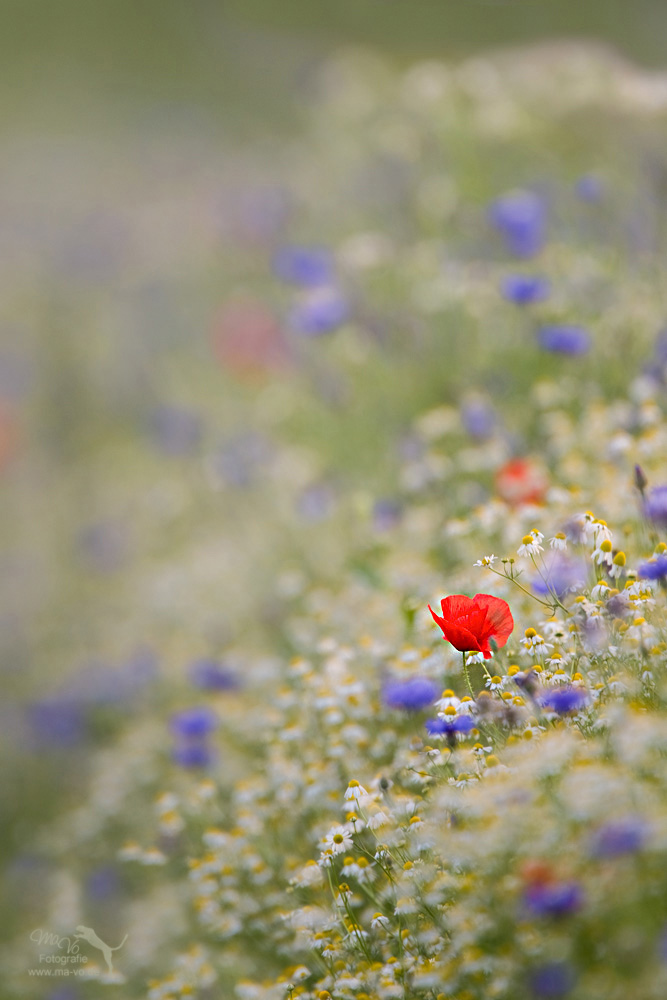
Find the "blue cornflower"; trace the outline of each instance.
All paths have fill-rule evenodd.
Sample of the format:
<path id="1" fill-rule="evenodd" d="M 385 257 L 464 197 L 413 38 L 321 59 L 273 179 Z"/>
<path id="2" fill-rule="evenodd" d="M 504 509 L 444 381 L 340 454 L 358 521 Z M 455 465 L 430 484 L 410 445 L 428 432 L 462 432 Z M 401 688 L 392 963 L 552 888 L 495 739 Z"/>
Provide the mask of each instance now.
<path id="1" fill-rule="evenodd" d="M 330 287 L 316 288 L 309 293 L 294 306 L 288 315 L 288 326 L 293 332 L 304 335 L 316 336 L 328 333 L 344 324 L 349 318 L 350 310 L 348 301 L 336 288 Z"/>
<path id="2" fill-rule="evenodd" d="M 176 745 L 172 750 L 172 759 L 179 765 L 187 768 L 206 767 L 212 763 L 215 757 L 213 749 L 203 740 L 197 740 L 193 741 L 185 741 Z"/>
<path id="3" fill-rule="evenodd" d="M 482 440 L 492 435 L 497 423 L 497 416 L 492 406 L 483 399 L 467 399 L 461 405 L 460 414 L 463 427 L 471 437 Z"/>
<path id="4" fill-rule="evenodd" d="M 273 257 L 273 270 L 276 276 L 287 283 L 308 287 L 314 287 L 327 284 L 332 280 L 334 270 L 332 254 L 327 248 L 319 246 L 301 246 L 294 245 L 281 247 Z"/>
<path id="5" fill-rule="evenodd" d="M 189 670 L 190 680 L 194 686 L 202 689 L 219 691 L 226 690 L 233 690 L 239 687 L 239 679 L 234 672 L 213 660 L 202 659 L 192 663 Z"/>
<path id="6" fill-rule="evenodd" d="M 543 576 L 535 576 L 531 581 L 531 587 L 536 594 L 544 595 L 554 592 L 561 601 L 570 592 L 578 589 L 585 584 L 587 575 L 586 567 L 581 560 L 573 560 L 563 553 L 557 552 L 545 560 L 546 571 Z"/>
<path id="7" fill-rule="evenodd" d="M 645 514 L 648 519 L 663 526 L 667 526 L 667 484 L 662 484 L 650 490 L 645 500 L 644 509 Z"/>
<path id="8" fill-rule="evenodd" d="M 525 305 L 543 301 L 550 295 L 550 285 L 547 279 L 536 275 L 513 274 L 505 277 L 501 283 L 501 293 L 505 299 L 518 305 Z"/>
<path id="9" fill-rule="evenodd" d="M 502 236 L 508 250 L 515 255 L 521 257 L 532 257 L 540 251 L 545 241 L 546 209 L 544 200 L 533 191 L 519 190 L 501 196 L 492 203 L 488 212 L 489 220 Z"/>
<path id="10" fill-rule="evenodd" d="M 543 707 L 559 714 L 566 714 L 578 711 L 588 702 L 588 695 L 584 690 L 570 686 L 565 686 L 550 691 L 541 698 L 540 702 Z"/>
<path id="11" fill-rule="evenodd" d="M 656 557 L 640 564 L 638 570 L 640 578 L 656 580 L 662 579 L 667 576 L 667 554 L 661 554 Z"/>
<path id="12" fill-rule="evenodd" d="M 582 327 L 567 325 L 547 325 L 538 330 L 537 336 L 539 344 L 546 351 L 574 356 L 583 355 L 589 351 L 591 344 L 590 334 Z"/>
<path id="13" fill-rule="evenodd" d="M 454 734 L 468 734 L 475 726 L 475 721 L 468 715 L 460 715 L 462 716 L 440 717 L 426 720 L 425 727 L 430 736 L 436 736 L 443 735 L 448 736 Z"/>
<path id="14" fill-rule="evenodd" d="M 575 192 L 578 198 L 585 202 L 594 203 L 600 201 L 604 194 L 604 185 L 601 179 L 597 176 L 593 174 L 588 174 L 579 178 L 575 185 Z"/>
<path id="15" fill-rule="evenodd" d="M 29 727 L 32 738 L 38 746 L 47 746 L 65 748 L 72 747 L 85 740 L 87 733 L 86 716 L 83 704 L 72 697 L 55 695 L 36 701 L 29 705 L 27 710 Z"/>
<path id="16" fill-rule="evenodd" d="M 549 962 L 534 969 L 530 977 L 530 984 L 533 995 L 541 1000 L 557 1000 L 567 995 L 575 985 L 576 978 L 572 966 L 566 962 Z"/>
<path id="17" fill-rule="evenodd" d="M 182 710 L 172 715 L 170 725 L 172 732 L 178 737 L 186 739 L 203 739 L 212 733 L 217 727 L 219 721 L 215 712 L 207 706 L 201 706 Z"/>
<path id="18" fill-rule="evenodd" d="M 381 498 L 376 501 L 373 507 L 372 514 L 372 519 L 375 530 L 382 532 L 389 531 L 398 525 L 401 519 L 402 513 L 402 506 L 399 501 L 388 498 Z"/>
<path id="19" fill-rule="evenodd" d="M 437 697 L 439 689 L 437 684 L 430 678 L 415 676 L 404 679 L 393 679 L 386 682 L 383 688 L 382 697 L 386 706 L 392 709 L 398 709 L 408 711 L 420 711 L 432 704 Z"/>
<path id="20" fill-rule="evenodd" d="M 644 845 L 647 834 L 647 825 L 640 817 L 633 816 L 610 822 L 600 827 L 594 836 L 592 847 L 592 855 L 599 857 L 611 857 L 627 853 L 633 853 L 640 850 Z"/>
<path id="21" fill-rule="evenodd" d="M 536 882 L 527 887 L 524 893 L 524 902 L 527 909 L 532 915 L 540 916 L 563 917 L 577 911 L 583 903 L 583 891 L 577 882 Z"/>
<path id="22" fill-rule="evenodd" d="M 156 409 L 152 415 L 152 433 L 156 444 L 161 451 L 168 455 L 178 457 L 192 452 L 200 442 L 202 434 L 202 424 L 199 415 L 189 410 L 178 407 L 165 405 Z"/>

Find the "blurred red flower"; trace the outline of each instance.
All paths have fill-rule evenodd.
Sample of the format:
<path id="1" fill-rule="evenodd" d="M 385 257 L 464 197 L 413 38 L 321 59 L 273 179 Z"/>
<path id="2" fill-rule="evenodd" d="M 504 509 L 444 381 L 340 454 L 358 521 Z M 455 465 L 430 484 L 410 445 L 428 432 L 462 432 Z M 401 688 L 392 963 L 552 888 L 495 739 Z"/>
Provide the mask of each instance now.
<path id="1" fill-rule="evenodd" d="M 288 344 L 276 319 L 262 302 L 249 299 L 240 299 L 226 303 L 216 318 L 213 334 L 213 351 L 224 368 L 243 378 L 252 378 L 287 369 L 291 361 Z"/>
<path id="2" fill-rule="evenodd" d="M 509 606 L 504 600 L 485 594 L 477 594 L 473 599 L 463 595 L 455 595 L 441 599 L 441 615 L 436 614 L 429 605 L 429 609 L 435 621 L 442 631 L 444 639 L 461 652 L 482 652 L 485 658 L 490 658 L 492 654 L 489 642 L 493 639 L 497 648 L 505 645 L 514 627 L 514 623 Z"/>
<path id="3" fill-rule="evenodd" d="M 511 505 L 526 503 L 538 503 L 543 500 L 548 485 L 548 481 L 544 470 L 535 462 L 528 459 L 516 458 L 505 463 L 496 473 L 496 489 L 501 498 Z"/>

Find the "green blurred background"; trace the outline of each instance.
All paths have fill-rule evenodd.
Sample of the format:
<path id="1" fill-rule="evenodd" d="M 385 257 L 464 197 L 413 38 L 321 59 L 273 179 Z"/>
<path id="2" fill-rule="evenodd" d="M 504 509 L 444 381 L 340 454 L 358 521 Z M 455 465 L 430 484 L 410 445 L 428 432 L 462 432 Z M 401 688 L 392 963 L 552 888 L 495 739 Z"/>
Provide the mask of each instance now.
<path id="1" fill-rule="evenodd" d="M 3 0 L 0 54 L 4 84 L 2 118 L 70 126 L 105 103 L 109 115 L 129 116 L 157 103 L 192 113 L 194 107 L 210 113 L 211 128 L 217 121 L 288 120 L 283 95 L 296 85 L 308 89 L 311 69 L 323 54 L 344 43 L 379 47 L 402 61 L 433 56 L 455 58 L 484 48 L 551 39 L 583 38 L 609 44 L 631 59 L 651 67 L 664 64 L 667 51 L 667 3 L 663 0 L 337 0 L 336 4 L 297 0 L 70 0 Z"/>

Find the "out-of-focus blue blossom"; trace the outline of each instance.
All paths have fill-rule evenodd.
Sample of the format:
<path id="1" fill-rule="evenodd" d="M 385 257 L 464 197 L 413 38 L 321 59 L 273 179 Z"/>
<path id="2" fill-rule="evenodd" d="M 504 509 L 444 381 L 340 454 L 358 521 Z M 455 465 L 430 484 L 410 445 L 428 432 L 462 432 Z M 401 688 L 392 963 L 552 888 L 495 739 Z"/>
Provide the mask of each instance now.
<path id="1" fill-rule="evenodd" d="M 290 311 L 287 321 L 288 327 L 294 332 L 301 335 L 316 336 L 328 333 L 338 328 L 346 322 L 350 314 L 350 308 L 348 300 L 334 287 L 321 287 L 313 290 L 305 295 Z"/>
<path id="2" fill-rule="evenodd" d="M 663 329 L 657 334 L 654 349 L 654 359 L 662 366 L 667 365 L 667 329 Z"/>
<path id="3" fill-rule="evenodd" d="M 80 1000 L 82 994 L 74 987 L 63 986 L 65 987 L 58 987 L 47 994 L 46 993 L 45 1000 Z"/>
<path id="4" fill-rule="evenodd" d="M 171 731 L 177 736 L 186 739 L 202 739 L 210 735 L 218 726 L 218 716 L 209 706 L 198 706 L 179 711 L 172 716 L 170 722 Z"/>
<path id="5" fill-rule="evenodd" d="M 202 423 L 199 415 L 189 410 L 178 407 L 164 405 L 154 411 L 151 422 L 153 437 L 158 448 L 167 455 L 180 456 L 188 454 L 195 450 L 201 441 L 202 433 Z"/>
<path id="6" fill-rule="evenodd" d="M 536 275 L 513 274 L 505 277 L 501 283 L 501 293 L 505 299 L 518 305 L 525 305 L 544 301 L 550 295 L 550 283 L 546 278 Z"/>
<path id="7" fill-rule="evenodd" d="M 543 576 L 537 575 L 531 579 L 531 587 L 535 593 L 541 596 L 555 593 L 558 598 L 562 600 L 568 593 L 579 589 L 585 584 L 587 576 L 587 568 L 582 561 L 573 559 L 561 552 L 545 555 L 545 569 Z"/>
<path id="8" fill-rule="evenodd" d="M 583 328 L 571 325 L 547 325 L 538 330 L 537 337 L 539 345 L 545 350 L 550 352 L 575 356 L 584 355 L 590 350 L 591 342 L 590 334 Z"/>
<path id="9" fill-rule="evenodd" d="M 569 686 L 553 689 L 541 697 L 540 703 L 543 707 L 559 714 L 566 714 L 578 711 L 585 706 L 588 700 L 588 694 L 582 689 Z"/>
<path id="10" fill-rule="evenodd" d="M 272 450 L 269 442 L 263 435 L 250 431 L 235 436 L 222 446 L 210 460 L 209 466 L 214 477 L 223 484 L 240 489 L 248 488 L 254 483 L 258 474 L 271 458 Z"/>
<path id="11" fill-rule="evenodd" d="M 592 855 L 599 857 L 610 857 L 639 851 L 645 843 L 648 831 L 647 825 L 640 817 L 630 816 L 604 824 L 594 835 L 592 845 Z"/>
<path id="12" fill-rule="evenodd" d="M 661 484 L 651 489 L 646 497 L 644 505 L 644 511 L 647 518 L 652 521 L 662 526 L 667 526 L 667 484 Z"/>
<path id="13" fill-rule="evenodd" d="M 78 535 L 78 547 L 84 561 L 91 570 L 101 573 L 111 573 L 121 568 L 128 555 L 128 543 L 127 532 L 124 524 L 117 520 L 111 520 L 88 525 Z"/>
<path id="14" fill-rule="evenodd" d="M 583 903 L 583 893 L 579 884 L 574 882 L 538 882 L 530 885 L 524 890 L 523 900 L 526 908 L 531 915 L 538 916 L 563 917 L 571 914 L 580 909 Z"/>
<path id="15" fill-rule="evenodd" d="M 331 485 L 325 482 L 311 484 L 302 490 L 297 500 L 297 511 L 306 521 L 315 522 L 324 520 L 332 514 L 335 504 L 335 493 Z"/>
<path id="16" fill-rule="evenodd" d="M 430 678 L 416 676 L 403 679 L 391 679 L 383 685 L 382 697 L 385 704 L 388 708 L 408 711 L 420 711 L 432 704 L 437 697 L 439 689 L 437 684 Z"/>
<path id="17" fill-rule="evenodd" d="M 652 559 L 639 564 L 638 571 L 640 578 L 656 580 L 667 578 L 667 554 L 662 554 Z"/>
<path id="18" fill-rule="evenodd" d="M 533 970 L 530 979 L 530 985 L 533 995 L 540 1000 L 557 1000 L 571 992 L 576 982 L 575 972 L 568 962 L 549 962 Z"/>
<path id="19" fill-rule="evenodd" d="M 578 198 L 584 202 L 593 203 L 599 202 L 604 197 L 604 185 L 600 177 L 594 174 L 587 174 L 579 178 L 575 185 L 575 193 Z"/>
<path id="20" fill-rule="evenodd" d="M 215 751 L 204 741 L 196 741 L 183 741 L 176 744 L 172 749 L 172 758 L 176 764 L 186 768 L 204 768 L 210 765 L 215 760 Z"/>
<path id="21" fill-rule="evenodd" d="M 93 661 L 86 663 L 72 674 L 60 690 L 62 695 L 82 705 L 104 705 L 126 703 L 135 700 L 144 689 L 155 681 L 158 675 L 157 659 L 150 649 L 139 650 L 125 663 L 119 666 Z"/>
<path id="22" fill-rule="evenodd" d="M 532 257 L 542 249 L 546 236 L 546 206 L 544 200 L 537 193 L 527 190 L 518 190 L 499 197 L 489 206 L 488 217 L 491 223 L 501 235 L 508 250 L 517 257 Z"/>
<path id="23" fill-rule="evenodd" d="M 84 741 L 87 736 L 86 713 L 82 704 L 71 697 L 63 696 L 51 696 L 28 705 L 27 716 L 31 737 L 36 746 L 63 748 L 73 747 Z"/>
<path id="24" fill-rule="evenodd" d="M 273 256 L 273 271 L 278 278 L 285 282 L 311 288 L 329 284 L 334 277 L 334 264 L 332 254 L 327 248 L 319 246 L 300 246 L 294 245 L 281 247 Z"/>
<path id="25" fill-rule="evenodd" d="M 497 415 L 492 406 L 485 399 L 471 398 L 461 404 L 460 413 L 463 426 L 467 433 L 479 440 L 486 439 L 492 435 L 497 424 Z"/>
<path id="26" fill-rule="evenodd" d="M 276 237 L 284 227 L 289 217 L 291 207 L 289 193 L 278 185 L 274 185 L 241 192 L 233 192 L 233 205 L 226 209 L 233 217 L 233 236 L 239 236 L 244 240 L 252 244 L 265 244 Z"/>
<path id="27" fill-rule="evenodd" d="M 220 691 L 237 689 L 240 685 L 240 680 L 236 673 L 215 660 L 201 659 L 191 664 L 189 671 L 190 680 L 194 686 L 204 690 Z"/>
<path id="28" fill-rule="evenodd" d="M 117 895 L 122 887 L 122 881 L 117 867 L 109 864 L 95 868 L 88 876 L 85 883 L 86 894 L 92 899 L 97 900 L 105 900 Z"/>
<path id="29" fill-rule="evenodd" d="M 426 720 L 425 727 L 430 736 L 457 734 L 468 734 L 475 726 L 475 721 L 468 715 L 460 715 L 462 716 L 444 717 L 440 717 Z"/>
<path id="30" fill-rule="evenodd" d="M 379 499 L 374 503 L 372 514 L 372 520 L 374 528 L 379 532 L 385 532 L 391 530 L 399 524 L 402 516 L 402 506 L 399 501 L 388 499 Z"/>

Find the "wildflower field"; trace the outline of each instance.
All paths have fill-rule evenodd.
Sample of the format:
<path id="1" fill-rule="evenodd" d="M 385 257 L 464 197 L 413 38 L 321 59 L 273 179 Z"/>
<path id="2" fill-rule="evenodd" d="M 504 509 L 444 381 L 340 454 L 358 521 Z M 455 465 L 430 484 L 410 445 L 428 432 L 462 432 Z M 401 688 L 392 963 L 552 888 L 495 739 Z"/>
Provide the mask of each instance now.
<path id="1" fill-rule="evenodd" d="M 604 49 L 558 44 L 445 64 L 424 61 L 400 71 L 361 51 L 342 51 L 323 66 L 291 138 L 224 139 L 189 121 L 165 129 L 159 120 L 92 146 L 19 137 L 3 153 L 0 457 L 3 549 L 2 850 L 2 995 L 70 1000 L 121 998 L 228 1000 L 665 1000 L 667 978 L 667 75 L 638 70 Z"/>

